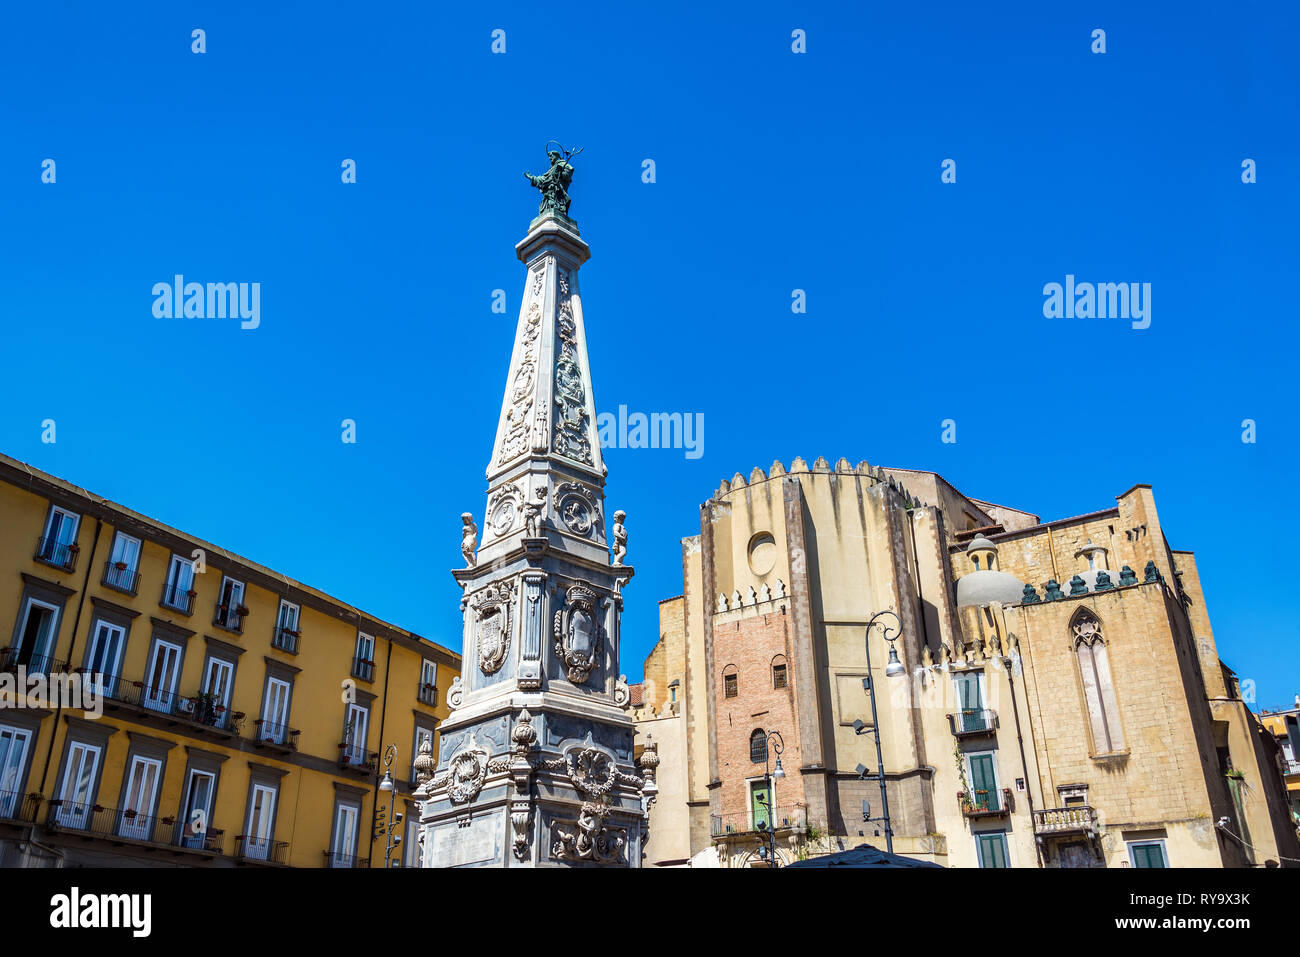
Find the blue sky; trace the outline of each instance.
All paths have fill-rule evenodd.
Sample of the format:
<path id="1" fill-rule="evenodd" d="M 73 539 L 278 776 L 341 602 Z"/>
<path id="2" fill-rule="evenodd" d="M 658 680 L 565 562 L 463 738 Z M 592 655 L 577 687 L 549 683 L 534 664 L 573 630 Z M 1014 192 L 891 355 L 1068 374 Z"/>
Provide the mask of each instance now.
<path id="1" fill-rule="evenodd" d="M 547 139 L 581 145 L 571 209 L 594 253 L 581 278 L 598 410 L 703 412 L 705 455 L 688 461 L 680 450 L 607 450 L 609 507 L 625 507 L 636 579 L 626 590 L 624 667 L 633 678 L 657 637 L 657 601 L 681 592 L 679 538 L 698 532 L 698 506 L 723 477 L 799 455 L 935 470 L 969 494 L 1057 518 L 1108 507 L 1135 482 L 1151 482 L 1171 545 L 1196 550 L 1221 654 L 1273 706 L 1298 692 L 1289 483 L 1297 463 L 1295 267 L 1300 219 L 1297 16 L 1291 4 L 1183 5 L 1175 15 L 1117 4 L 859 5 L 750 4 L 712 13 L 692 4 L 540 4 L 487 5 L 239 4 L 30 5 L 6 11 L 0 36 L 0 297 L 8 370 L 0 386 L 0 450 L 268 565 L 454 648 L 459 642 L 459 512 L 484 510 L 484 482 L 524 276 L 513 252 L 537 206 L 521 170 L 542 171 Z M 155 319 L 150 288 L 178 272 L 196 281 L 260 281 L 262 325 Z M 1070 273 L 1082 280 L 1152 283 L 1152 325 L 1044 318 L 1042 287 Z M 344 417 L 359 423 L 355 446 L 339 441 Z M 792 29 L 807 30 L 807 54 L 790 53 Z M 791 314 L 792 289 L 807 290 L 808 313 Z M 340 183 L 342 159 L 357 161 L 358 183 Z M 193 28 L 207 30 L 207 53 L 190 53 Z M 1107 53 L 1090 53 L 1092 29 L 1106 29 Z M 1258 183 L 1241 183 L 1242 159 L 1258 162 Z M 44 418 L 57 420 L 57 444 L 39 441 Z M 495 288 L 507 290 L 508 314 L 490 312 Z M 957 443 L 939 441 L 944 418 L 957 420 Z M 957 161 L 957 184 L 939 182 L 945 158 Z M 56 160 L 57 183 L 41 183 L 42 159 Z M 494 28 L 506 30 L 506 54 L 489 51 Z M 1257 421 L 1257 443 L 1241 442 L 1243 418 Z M 643 159 L 656 161 L 657 183 L 641 182 Z"/>

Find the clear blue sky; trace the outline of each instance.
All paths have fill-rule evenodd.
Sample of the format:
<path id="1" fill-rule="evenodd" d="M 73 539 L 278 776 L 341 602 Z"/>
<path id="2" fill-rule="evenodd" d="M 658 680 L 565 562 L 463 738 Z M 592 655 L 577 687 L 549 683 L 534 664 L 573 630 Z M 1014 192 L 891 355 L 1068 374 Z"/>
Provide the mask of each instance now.
<path id="1" fill-rule="evenodd" d="M 581 278 L 598 410 L 703 412 L 704 457 L 668 450 L 608 450 L 609 506 L 626 508 L 637 579 L 627 589 L 624 668 L 634 679 L 657 636 L 657 601 L 681 592 L 679 537 L 699 532 L 698 506 L 723 477 L 798 455 L 936 470 L 968 493 L 1056 518 L 1108 507 L 1134 482 L 1151 482 L 1172 546 L 1197 551 L 1221 654 L 1273 706 L 1297 693 L 1293 480 L 1298 465 L 1295 271 L 1300 204 L 1297 21 L 1294 4 L 1186 4 L 1146 13 L 1127 4 L 865 5 L 743 4 L 724 14 L 689 4 L 544 4 L 31 4 L 7 10 L 0 33 L 0 295 L 7 371 L 0 386 L 0 447 L 9 454 L 259 561 L 438 641 L 459 645 L 459 512 L 484 510 L 484 483 L 524 277 L 513 251 L 537 205 L 520 171 L 542 171 L 546 139 L 581 145 L 571 209 L 594 253 Z M 153 318 L 151 286 L 178 273 L 199 281 L 260 281 L 262 327 Z M 1042 287 L 1070 273 L 1082 280 L 1152 282 L 1152 325 L 1044 318 Z M 790 53 L 792 29 L 807 30 L 808 54 Z M 340 183 L 342 159 L 357 160 L 358 184 Z M 1258 161 L 1258 184 L 1241 184 L 1242 159 Z M 358 443 L 340 442 L 341 419 L 358 421 Z M 808 314 L 790 313 L 793 288 L 807 290 Z M 189 52 L 194 27 L 207 30 L 207 54 Z M 943 159 L 957 160 L 958 183 L 940 184 Z M 507 54 L 490 53 L 492 29 L 506 29 Z M 507 290 L 508 314 L 490 312 L 493 289 Z M 56 159 L 57 183 L 40 183 L 42 159 Z M 1258 443 L 1242 444 L 1242 419 L 1257 420 Z M 57 420 L 57 444 L 40 443 L 44 418 Z M 942 419 L 957 420 L 957 443 L 940 442 Z M 1096 27 L 1107 30 L 1107 53 L 1089 52 Z M 644 158 L 656 160 L 657 183 L 640 181 Z"/>

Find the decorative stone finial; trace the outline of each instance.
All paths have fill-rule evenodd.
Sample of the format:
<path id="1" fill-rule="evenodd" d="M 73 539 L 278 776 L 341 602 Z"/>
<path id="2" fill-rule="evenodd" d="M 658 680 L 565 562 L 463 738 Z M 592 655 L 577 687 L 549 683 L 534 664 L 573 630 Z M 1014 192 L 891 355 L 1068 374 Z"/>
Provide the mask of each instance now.
<path id="1" fill-rule="evenodd" d="M 1107 571 L 1101 569 L 1097 574 L 1093 589 L 1095 591 L 1100 591 L 1114 589 L 1115 585 L 1111 580 Z"/>
<path id="2" fill-rule="evenodd" d="M 1045 585 L 1045 591 L 1044 600 L 1049 602 L 1059 600 L 1064 597 L 1059 584 L 1055 579 L 1049 579 Z"/>
<path id="3" fill-rule="evenodd" d="M 1120 587 L 1137 584 L 1136 572 L 1127 565 L 1122 565 L 1119 583 Z"/>
<path id="4" fill-rule="evenodd" d="M 521 710 L 511 734 L 511 737 L 515 744 L 515 750 L 518 755 L 523 756 L 532 748 L 537 739 L 537 732 L 532 726 L 532 717 L 526 708 Z"/>
<path id="5" fill-rule="evenodd" d="M 1163 580 L 1162 577 L 1153 560 L 1149 560 L 1146 564 L 1144 571 L 1145 582 L 1159 582 Z"/>
<path id="6" fill-rule="evenodd" d="M 1070 596 L 1074 596 L 1087 593 L 1088 589 L 1086 584 L 1082 577 L 1076 574 L 1071 579 L 1069 583 L 1070 587 Z"/>
<path id="7" fill-rule="evenodd" d="M 432 756 L 431 739 L 427 738 L 421 742 L 418 755 L 414 762 L 417 784 L 422 785 L 431 779 L 436 769 L 436 759 Z"/>
<path id="8" fill-rule="evenodd" d="M 1022 604 L 1028 604 L 1041 603 L 1042 600 L 1037 593 L 1032 583 L 1026 583 L 1023 590 Z"/>

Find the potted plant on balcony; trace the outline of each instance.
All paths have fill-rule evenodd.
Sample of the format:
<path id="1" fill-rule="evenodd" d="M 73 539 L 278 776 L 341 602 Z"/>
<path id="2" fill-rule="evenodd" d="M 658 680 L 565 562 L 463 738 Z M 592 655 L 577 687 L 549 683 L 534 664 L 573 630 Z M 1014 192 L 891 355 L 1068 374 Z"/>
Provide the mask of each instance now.
<path id="1" fill-rule="evenodd" d="M 69 552 L 74 555 L 79 553 L 81 547 L 76 543 L 72 543 L 68 548 Z"/>
<path id="2" fill-rule="evenodd" d="M 119 571 L 123 571 L 127 570 L 128 566 L 125 561 L 116 561 L 113 566 Z"/>
<path id="3" fill-rule="evenodd" d="M 249 610 L 246 605 L 240 604 L 236 606 L 235 611 L 238 616 L 242 618 L 248 616 Z"/>
<path id="4" fill-rule="evenodd" d="M 187 597 L 191 599 L 196 598 L 198 594 L 197 590 L 190 588 L 186 593 Z"/>

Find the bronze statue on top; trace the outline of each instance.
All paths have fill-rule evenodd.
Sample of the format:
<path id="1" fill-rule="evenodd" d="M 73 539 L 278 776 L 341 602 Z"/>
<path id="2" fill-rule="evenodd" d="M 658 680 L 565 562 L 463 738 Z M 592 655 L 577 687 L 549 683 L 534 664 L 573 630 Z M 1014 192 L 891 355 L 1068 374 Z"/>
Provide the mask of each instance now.
<path id="1" fill-rule="evenodd" d="M 524 174 L 532 186 L 540 190 L 544 196 L 539 206 L 539 216 L 556 215 L 569 220 L 568 212 L 571 200 L 568 194 L 568 187 L 572 180 L 574 168 L 569 161 L 582 151 L 582 147 L 572 151 L 566 150 L 557 141 L 549 141 L 548 147 L 554 144 L 555 148 L 548 149 L 547 155 L 551 165 L 545 173 L 535 176 L 526 172 Z"/>

